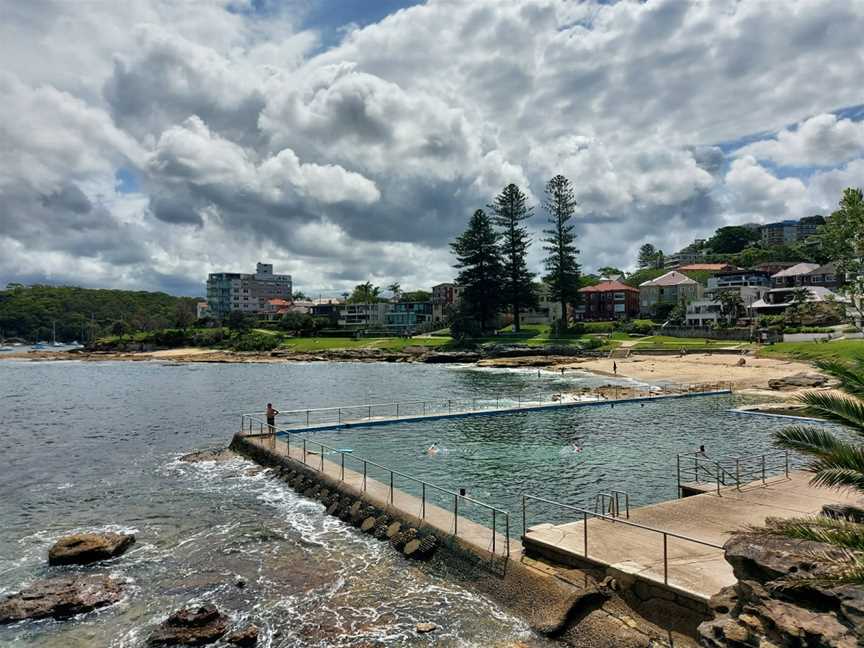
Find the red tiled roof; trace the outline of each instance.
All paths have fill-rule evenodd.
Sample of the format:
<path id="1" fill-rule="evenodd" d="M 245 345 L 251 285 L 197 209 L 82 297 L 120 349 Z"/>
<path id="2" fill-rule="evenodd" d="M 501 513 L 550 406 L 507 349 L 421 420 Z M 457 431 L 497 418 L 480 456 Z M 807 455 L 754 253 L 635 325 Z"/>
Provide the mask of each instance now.
<path id="1" fill-rule="evenodd" d="M 279 307 L 280 306 L 288 306 L 292 303 L 280 298 L 275 298 L 268 300 L 268 304 Z"/>
<path id="2" fill-rule="evenodd" d="M 607 282 L 602 282 L 593 286 L 589 286 L 579 289 L 579 293 L 602 292 L 615 292 L 626 291 L 639 292 L 637 288 L 624 284 L 618 281 L 605 281 Z"/>

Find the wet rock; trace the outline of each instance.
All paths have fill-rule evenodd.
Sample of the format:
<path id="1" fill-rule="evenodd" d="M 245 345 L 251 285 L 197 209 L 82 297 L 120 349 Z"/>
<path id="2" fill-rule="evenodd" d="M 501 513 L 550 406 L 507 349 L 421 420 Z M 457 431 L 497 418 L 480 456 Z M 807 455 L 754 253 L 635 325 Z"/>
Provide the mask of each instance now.
<path id="1" fill-rule="evenodd" d="M 388 540 L 392 538 L 398 534 L 401 530 L 401 522 L 397 521 L 393 521 L 388 526 L 386 532 L 386 537 Z"/>
<path id="2" fill-rule="evenodd" d="M 407 557 L 418 560 L 426 560 L 430 558 L 437 548 L 438 544 L 438 540 L 436 536 L 432 534 L 428 534 L 421 537 L 415 537 L 406 543 L 403 548 L 403 554 Z"/>
<path id="3" fill-rule="evenodd" d="M 422 357 L 422 362 L 435 364 L 442 363 L 472 363 L 480 360 L 483 356 L 477 352 L 430 352 Z"/>
<path id="4" fill-rule="evenodd" d="M 108 532 L 90 532 L 67 535 L 61 538 L 49 549 L 48 558 L 50 565 L 75 564 L 86 564 L 111 558 L 121 554 L 135 542 L 135 536 L 131 534 Z"/>
<path id="5" fill-rule="evenodd" d="M 190 463 L 205 462 L 226 462 L 238 458 L 238 454 L 227 448 L 217 448 L 215 449 L 207 449 L 190 453 L 180 457 L 179 461 Z"/>
<path id="6" fill-rule="evenodd" d="M 148 640 L 148 646 L 173 646 L 177 645 L 198 646 L 214 643 L 226 634 L 229 621 L 228 617 L 220 612 L 215 606 L 209 604 L 196 608 L 186 608 L 173 613 L 151 634 Z"/>
<path id="7" fill-rule="evenodd" d="M 258 627 L 254 625 L 250 625 L 245 628 L 232 632 L 225 637 L 225 641 L 230 644 L 244 648 L 254 646 L 257 644 L 259 633 Z"/>
<path id="8" fill-rule="evenodd" d="M 435 623 L 427 622 L 416 623 L 415 632 L 423 634 L 432 632 L 436 630 L 438 626 Z"/>
<path id="9" fill-rule="evenodd" d="M 120 600 L 124 592 L 124 584 L 108 576 L 100 575 L 86 575 L 82 576 L 64 576 L 35 582 L 17 594 L 11 595 L 0 601 L 0 624 L 11 623 L 27 619 L 55 618 L 60 619 L 67 618 L 112 604 Z"/>
<path id="10" fill-rule="evenodd" d="M 803 388 L 822 387 L 827 385 L 829 381 L 828 378 L 820 374 L 804 372 L 769 380 L 768 385 L 770 389 L 781 391 L 794 391 Z"/>

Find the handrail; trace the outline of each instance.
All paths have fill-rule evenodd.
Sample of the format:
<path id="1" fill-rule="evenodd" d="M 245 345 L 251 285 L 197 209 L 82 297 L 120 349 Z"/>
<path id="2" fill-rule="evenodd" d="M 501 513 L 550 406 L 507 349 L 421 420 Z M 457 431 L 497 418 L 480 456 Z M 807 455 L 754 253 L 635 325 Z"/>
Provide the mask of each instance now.
<path id="1" fill-rule="evenodd" d="M 668 584 L 668 537 L 722 550 L 724 546 L 707 541 L 674 532 L 664 530 L 606 515 L 596 513 L 580 507 L 565 504 L 537 496 L 522 494 L 522 521 L 523 531 L 522 535 L 523 543 L 527 533 L 527 500 L 533 500 L 575 511 L 581 513 L 583 517 L 583 556 L 588 559 L 588 516 L 660 534 L 663 536 L 663 556 L 664 584 Z"/>
<path id="2" fill-rule="evenodd" d="M 727 480 L 739 490 L 742 485 L 761 479 L 763 485 L 767 483 L 768 470 L 782 470 L 789 479 L 789 450 L 777 449 L 755 454 L 724 459 L 710 459 L 701 452 L 680 453 L 676 456 L 677 466 L 678 496 L 681 497 L 682 477 L 692 475 L 694 483 L 704 483 L 700 478 L 700 472 L 707 474 L 708 482 L 714 481 L 716 485 L 716 494 L 721 495 L 721 485 L 727 485 Z M 780 459 L 779 463 L 767 463 L 775 459 Z M 715 471 L 712 475 L 712 467 Z"/>
<path id="3" fill-rule="evenodd" d="M 426 490 L 429 488 L 453 497 L 453 535 L 458 537 L 459 502 L 467 502 L 492 511 L 491 548 L 492 556 L 496 555 L 497 547 L 497 515 L 502 515 L 504 519 L 505 531 L 504 535 L 505 549 L 504 555 L 508 560 L 510 556 L 510 515 L 507 511 L 454 491 L 439 486 L 365 458 L 304 437 L 299 432 L 288 429 L 279 429 L 274 426 L 273 431 L 265 436 L 274 436 L 281 433 L 286 435 L 289 457 L 291 450 L 291 440 L 292 436 L 302 441 L 302 455 L 304 464 L 324 473 L 324 456 L 325 450 L 341 456 L 339 481 L 345 481 L 345 459 L 346 455 L 351 459 L 363 464 L 362 492 L 367 492 L 367 472 L 369 465 L 390 472 L 389 489 L 389 503 L 394 503 L 394 475 L 404 478 L 421 485 L 421 519 L 426 520 Z M 310 453 L 306 447 L 310 443 L 320 448 L 320 459 L 319 466 L 310 465 L 307 458 Z M 241 429 L 245 429 L 244 421 L 248 420 L 251 429 L 253 422 L 257 423 L 260 430 L 269 429 L 269 425 L 254 416 L 244 414 L 241 420 Z"/>

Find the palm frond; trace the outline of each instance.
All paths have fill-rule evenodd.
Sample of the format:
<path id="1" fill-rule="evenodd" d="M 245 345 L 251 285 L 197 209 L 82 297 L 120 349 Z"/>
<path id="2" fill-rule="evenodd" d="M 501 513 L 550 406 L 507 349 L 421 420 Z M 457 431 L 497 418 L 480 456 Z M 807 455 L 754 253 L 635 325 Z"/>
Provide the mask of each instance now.
<path id="1" fill-rule="evenodd" d="M 817 457 L 821 457 L 829 454 L 848 445 L 835 436 L 832 432 L 822 429 L 809 426 L 793 426 L 774 433 L 775 442 L 782 447 L 801 452 Z"/>
<path id="2" fill-rule="evenodd" d="M 864 554 L 844 549 L 840 554 L 816 551 L 807 553 L 808 557 L 823 567 L 822 575 L 816 576 L 801 575 L 801 571 L 795 575 L 787 575 L 777 589 L 797 589 L 809 587 L 832 587 L 845 584 L 864 584 Z"/>
<path id="3" fill-rule="evenodd" d="M 857 357 L 852 365 L 847 363 L 833 360 L 820 360 L 815 363 L 819 369 L 839 380 L 843 391 L 860 397 L 864 397 L 864 357 Z"/>
<path id="4" fill-rule="evenodd" d="M 856 551 L 864 552 L 864 524 L 841 518 L 834 518 L 815 516 L 783 519 L 779 518 L 769 518 L 763 527 L 748 527 L 749 532 L 759 535 L 781 535 L 790 538 L 824 543 Z"/>
<path id="5" fill-rule="evenodd" d="M 798 400 L 804 404 L 809 412 L 819 415 L 823 418 L 852 427 L 859 433 L 864 434 L 864 400 L 834 392 L 807 392 L 798 397 Z"/>
<path id="6" fill-rule="evenodd" d="M 823 464 L 822 461 L 818 461 L 806 467 L 807 470 L 814 473 L 814 477 L 810 480 L 810 484 L 814 486 L 822 486 L 842 490 L 854 490 L 864 494 L 864 472 L 855 469 L 839 467 L 832 467 L 831 464 Z"/>

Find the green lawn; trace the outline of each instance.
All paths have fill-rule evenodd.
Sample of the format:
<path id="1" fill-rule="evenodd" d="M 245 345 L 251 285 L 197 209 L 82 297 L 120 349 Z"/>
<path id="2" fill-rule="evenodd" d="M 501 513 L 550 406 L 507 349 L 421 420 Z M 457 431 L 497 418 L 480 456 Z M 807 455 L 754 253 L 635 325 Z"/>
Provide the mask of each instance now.
<path id="1" fill-rule="evenodd" d="M 848 361 L 858 358 L 864 358 L 864 340 L 842 340 L 833 342 L 785 342 L 761 347 L 757 354 L 762 357 L 778 357 L 810 361 L 824 359 Z"/>
<path id="2" fill-rule="evenodd" d="M 735 346 L 744 342 L 733 340 L 710 340 L 706 338 L 683 338 L 667 336 L 650 336 L 639 339 L 641 340 L 634 346 L 640 348 L 644 347 L 663 348 L 709 347 Z"/>
<path id="3" fill-rule="evenodd" d="M 335 349 L 362 349 L 373 348 L 389 350 L 401 350 L 408 346 L 441 347 L 448 345 L 452 340 L 447 337 L 440 337 L 428 338 L 424 337 L 412 338 L 364 338 L 360 339 L 319 337 L 319 338 L 296 337 L 285 339 L 279 348 L 290 349 L 300 352 L 311 352 Z"/>

